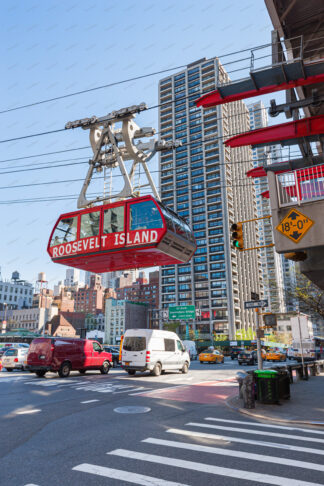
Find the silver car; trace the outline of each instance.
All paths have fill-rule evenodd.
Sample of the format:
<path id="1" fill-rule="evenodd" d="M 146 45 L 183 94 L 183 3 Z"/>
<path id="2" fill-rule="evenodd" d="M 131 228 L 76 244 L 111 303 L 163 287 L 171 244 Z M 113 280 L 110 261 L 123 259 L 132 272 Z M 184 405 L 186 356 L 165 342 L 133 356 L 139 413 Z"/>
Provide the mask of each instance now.
<path id="1" fill-rule="evenodd" d="M 5 368 L 9 373 L 14 369 L 24 370 L 27 364 L 27 360 L 28 348 L 10 348 L 5 351 L 2 357 L 2 367 Z"/>

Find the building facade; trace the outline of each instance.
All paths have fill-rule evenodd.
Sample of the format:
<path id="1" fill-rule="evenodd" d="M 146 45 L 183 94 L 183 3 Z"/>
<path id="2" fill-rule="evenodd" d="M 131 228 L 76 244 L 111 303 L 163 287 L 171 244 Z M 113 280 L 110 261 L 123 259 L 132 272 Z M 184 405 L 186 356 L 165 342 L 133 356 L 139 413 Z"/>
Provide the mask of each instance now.
<path id="1" fill-rule="evenodd" d="M 101 283 L 101 276 L 93 273 L 90 277 L 90 286 L 86 285 L 85 287 L 78 290 L 75 295 L 75 305 L 74 303 L 75 312 L 81 312 L 93 314 L 97 314 L 97 310 L 103 310 L 103 289 Z"/>
<path id="2" fill-rule="evenodd" d="M 148 307 L 146 303 L 130 302 L 126 300 L 120 300 L 109 298 L 106 303 L 105 310 L 105 343 L 110 344 L 119 344 L 121 337 L 127 329 L 138 328 L 148 328 Z"/>
<path id="3" fill-rule="evenodd" d="M 144 302 L 148 305 L 149 309 L 159 309 L 159 271 L 149 272 L 149 282 L 143 275 L 138 278 L 132 285 L 123 287 L 116 289 L 117 299 L 120 300 L 126 300 L 134 302 Z"/>
<path id="4" fill-rule="evenodd" d="M 252 167 L 251 150 L 247 147 L 231 149 L 224 146 L 223 141 L 235 134 L 249 130 L 249 112 L 242 101 L 207 109 L 197 108 L 195 102 L 199 96 L 216 88 L 216 84 L 229 82 L 228 75 L 217 58 L 199 60 L 180 72 L 159 81 L 159 137 L 164 140 L 182 140 L 182 146 L 160 154 L 160 190 L 163 203 L 189 221 L 196 237 L 198 248 L 191 262 L 187 264 L 162 267 L 160 285 L 160 305 L 162 309 L 174 305 L 195 305 L 201 318 L 192 324 L 203 336 L 215 333 L 226 333 L 232 340 L 240 329 L 254 326 L 255 318 L 252 312 L 244 310 L 244 300 L 250 300 L 250 292 L 262 293 L 261 270 L 258 257 L 250 252 L 239 254 L 231 245 L 229 230 L 233 222 L 256 218 L 256 205 L 254 184 L 245 178 L 245 173 Z M 255 246 L 258 241 L 257 232 L 252 224 L 243 229 L 249 246 Z"/>
<path id="5" fill-rule="evenodd" d="M 20 279 L 20 276 L 18 272 L 13 272 L 12 277 L 10 281 L 0 281 L 0 310 L 9 309 L 17 309 L 28 308 L 32 307 L 33 295 L 33 285 L 25 280 Z"/>
<path id="6" fill-rule="evenodd" d="M 49 321 L 58 314 L 58 309 L 56 306 L 52 306 L 49 308 L 39 308 L 17 309 L 14 310 L 10 309 L 6 311 L 0 311 L 0 321 L 6 321 L 6 330 L 17 329 L 26 329 L 32 332 L 42 332 L 45 325 Z"/>
<path id="7" fill-rule="evenodd" d="M 79 285 L 80 277 L 80 270 L 73 268 L 68 268 L 66 271 L 66 277 L 64 281 L 64 286 L 68 288 L 75 287 Z"/>

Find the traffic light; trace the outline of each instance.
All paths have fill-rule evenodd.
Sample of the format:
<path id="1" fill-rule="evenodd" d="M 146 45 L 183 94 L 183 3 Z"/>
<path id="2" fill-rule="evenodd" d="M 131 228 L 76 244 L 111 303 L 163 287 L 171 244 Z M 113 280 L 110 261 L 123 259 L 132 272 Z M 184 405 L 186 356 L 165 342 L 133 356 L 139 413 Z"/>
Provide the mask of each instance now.
<path id="1" fill-rule="evenodd" d="M 240 222 L 231 225 L 232 236 L 233 244 L 234 247 L 240 250 L 244 248 L 243 235 L 243 224 Z"/>

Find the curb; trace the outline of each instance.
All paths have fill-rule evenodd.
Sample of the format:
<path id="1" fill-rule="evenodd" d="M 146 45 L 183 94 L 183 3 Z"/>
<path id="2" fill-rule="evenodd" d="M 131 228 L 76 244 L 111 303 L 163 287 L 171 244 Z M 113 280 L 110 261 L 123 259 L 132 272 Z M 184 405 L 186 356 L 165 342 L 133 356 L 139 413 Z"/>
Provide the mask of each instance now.
<path id="1" fill-rule="evenodd" d="M 291 419 L 286 419 L 270 417 L 259 413 L 252 412 L 249 410 L 238 407 L 230 402 L 234 399 L 238 397 L 236 396 L 234 397 L 230 397 L 225 400 L 226 406 L 231 409 L 242 414 L 247 415 L 253 418 L 257 418 L 273 422 L 279 422 L 289 424 L 294 424 L 314 426 L 324 427 L 324 422 L 320 421 L 295 420 Z"/>

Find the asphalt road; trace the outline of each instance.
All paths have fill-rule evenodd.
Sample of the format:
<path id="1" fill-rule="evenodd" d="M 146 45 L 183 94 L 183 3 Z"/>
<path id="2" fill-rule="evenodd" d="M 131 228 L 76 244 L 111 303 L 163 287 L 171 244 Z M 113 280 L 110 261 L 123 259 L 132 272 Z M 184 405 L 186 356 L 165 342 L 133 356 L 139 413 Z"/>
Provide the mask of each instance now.
<path id="1" fill-rule="evenodd" d="M 0 373 L 0 485 L 17 486 L 125 485 L 196 486 L 203 484 L 234 486 L 273 484 L 285 486 L 310 486 L 324 484 L 324 431 L 320 429 L 293 428 L 250 420 L 227 408 L 225 404 L 226 398 L 238 392 L 234 374 L 244 367 L 239 366 L 227 358 L 224 364 L 208 365 L 193 362 L 188 374 L 168 373 L 157 378 L 143 373 L 131 378 L 119 368 L 111 370 L 108 376 L 93 372 L 82 376 L 74 372 L 67 380 L 50 373 L 40 379 L 26 372 Z M 126 414 L 115 411 L 119 407 L 147 407 L 150 411 L 135 414 L 128 408 Z"/>

